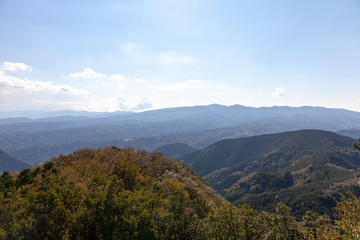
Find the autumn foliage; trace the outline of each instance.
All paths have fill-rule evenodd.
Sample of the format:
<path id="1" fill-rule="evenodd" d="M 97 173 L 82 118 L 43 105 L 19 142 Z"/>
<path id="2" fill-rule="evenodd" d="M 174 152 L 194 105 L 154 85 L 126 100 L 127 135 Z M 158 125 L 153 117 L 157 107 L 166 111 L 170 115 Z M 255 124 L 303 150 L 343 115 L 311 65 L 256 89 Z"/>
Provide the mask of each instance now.
<path id="1" fill-rule="evenodd" d="M 309 212 L 304 216 L 302 221 L 297 221 L 290 214 L 289 208 L 281 204 L 277 206 L 276 213 L 270 213 L 257 211 L 245 205 L 235 207 L 224 200 L 218 195 L 200 178 L 193 173 L 187 166 L 180 162 L 156 152 L 152 153 L 130 149 L 119 149 L 112 146 L 100 149 L 84 149 L 66 156 L 60 156 L 39 167 L 22 171 L 15 176 L 5 172 L 0 178 L 0 239 L 357 239 L 359 235 L 360 210 L 359 201 L 355 196 L 344 196 L 336 208 L 338 218 L 334 221 L 327 216 Z"/>

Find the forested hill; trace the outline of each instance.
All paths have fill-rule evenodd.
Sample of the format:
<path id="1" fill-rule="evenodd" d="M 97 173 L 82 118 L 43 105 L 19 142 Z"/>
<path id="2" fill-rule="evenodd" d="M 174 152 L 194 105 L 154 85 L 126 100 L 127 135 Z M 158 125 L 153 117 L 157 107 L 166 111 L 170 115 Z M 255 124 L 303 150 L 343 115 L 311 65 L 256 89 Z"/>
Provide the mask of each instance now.
<path id="1" fill-rule="evenodd" d="M 219 196 L 184 164 L 157 152 L 151 153 L 129 149 L 119 149 L 112 146 L 101 149 L 83 149 L 66 156 L 61 155 L 39 167 L 24 170 L 15 175 L 4 172 L 0 177 L 0 239 L 153 239 L 195 239 L 199 240 L 218 239 L 352 239 L 347 236 L 357 236 L 358 232 L 359 200 L 353 196 L 341 200 L 335 208 L 339 220 L 333 223 L 328 216 L 310 212 L 306 213 L 301 222 L 297 221 L 290 215 L 289 208 L 282 204 L 277 205 L 273 213 L 254 210 L 245 205 L 233 206 Z"/>
<path id="2" fill-rule="evenodd" d="M 269 134 L 233 139 L 227 139 L 219 141 L 201 150 L 188 154 L 183 158 L 184 162 L 190 166 L 197 173 L 202 176 L 219 169 L 232 166 L 241 162 L 245 159 L 251 159 L 260 156 L 271 156 L 276 155 L 276 153 L 292 152 L 291 158 L 295 153 L 295 156 L 301 156 L 320 151 L 345 147 L 351 149 L 355 139 L 330 132 L 318 130 L 301 130 L 297 131 L 287 132 L 273 134 Z M 292 163 L 285 160 L 284 165 Z M 270 165 L 265 165 L 262 167 L 273 167 Z"/>
<path id="3" fill-rule="evenodd" d="M 0 179 L 0 239 L 60 239 L 67 235 L 66 239 L 175 239 L 177 234 L 182 234 L 182 239 L 191 239 L 203 233 L 195 228 L 204 224 L 204 217 L 209 214 L 210 209 L 227 204 L 222 198 L 200 178 L 195 175 L 186 165 L 169 157 L 165 157 L 158 153 L 148 153 L 144 151 L 135 151 L 131 149 L 119 149 L 112 146 L 97 150 L 91 149 L 84 149 L 66 156 L 61 155 L 41 167 L 21 171 L 14 182 L 6 171 Z"/>
<path id="4" fill-rule="evenodd" d="M 358 154 L 353 148 L 354 139 L 330 132 L 317 130 L 303 130 L 276 134 L 270 134 L 244 138 L 223 140 L 215 143 L 203 149 L 184 156 L 183 161 L 187 164 L 198 174 L 202 176 L 208 183 L 222 194 L 225 198 L 234 203 L 247 203 L 259 209 L 272 210 L 278 202 L 282 202 L 290 206 L 294 214 L 298 216 L 303 215 L 307 209 L 331 214 L 331 209 L 335 204 L 328 194 L 336 194 L 340 192 L 357 191 L 353 183 L 353 176 L 356 169 L 360 167 L 360 160 Z"/>

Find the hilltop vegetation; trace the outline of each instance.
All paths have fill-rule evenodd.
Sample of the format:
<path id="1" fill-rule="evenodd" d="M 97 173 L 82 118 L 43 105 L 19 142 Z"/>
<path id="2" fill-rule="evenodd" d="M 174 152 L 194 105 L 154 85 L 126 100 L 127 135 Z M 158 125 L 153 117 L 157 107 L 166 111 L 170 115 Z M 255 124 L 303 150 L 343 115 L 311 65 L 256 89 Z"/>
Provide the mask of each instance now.
<path id="1" fill-rule="evenodd" d="M 328 216 L 307 211 L 301 222 L 296 221 L 290 214 L 289 208 L 280 203 L 276 208 L 276 213 L 271 213 L 256 211 L 245 205 L 234 207 L 221 198 L 187 167 L 182 163 L 157 153 L 107 147 L 99 150 L 83 149 L 69 155 L 56 158 L 40 167 L 23 170 L 14 177 L 5 171 L 0 178 L 0 239 L 7 239 L 285 239 L 354 239 L 359 233 L 360 204 L 356 196 L 343 197 L 336 207 L 337 221 L 333 224 Z"/>
<path id="2" fill-rule="evenodd" d="M 292 213 L 299 218 L 308 210 L 324 213 L 332 214 L 332 209 L 335 205 L 335 201 L 328 194 L 336 196 L 340 193 L 350 192 L 359 193 L 359 188 L 353 183 L 353 177 L 360 165 L 358 154 L 352 147 L 354 139 L 329 132 L 317 130 L 302 130 L 298 131 L 264 135 L 237 139 L 223 140 L 215 143 L 206 148 L 189 154 L 183 157 L 183 161 L 191 167 L 195 172 L 201 176 L 224 197 L 235 204 L 249 204 L 257 209 L 273 211 L 277 203 L 281 202 L 291 207 Z"/>
<path id="3" fill-rule="evenodd" d="M 57 239 L 170 239 L 181 233 L 183 238 L 193 239 L 202 232 L 203 219 L 209 212 L 211 207 L 222 205 L 224 201 L 186 166 L 182 163 L 170 158 L 164 157 L 159 153 L 150 154 L 143 151 L 135 151 L 131 149 L 120 149 L 108 147 L 100 150 L 86 149 L 80 150 L 73 154 L 56 158 L 42 166 L 31 170 L 22 170 L 14 181 L 6 171 L 1 178 L 0 185 L 1 192 L 0 199 L 1 204 L 0 217 L 0 236 L 4 238 Z"/>

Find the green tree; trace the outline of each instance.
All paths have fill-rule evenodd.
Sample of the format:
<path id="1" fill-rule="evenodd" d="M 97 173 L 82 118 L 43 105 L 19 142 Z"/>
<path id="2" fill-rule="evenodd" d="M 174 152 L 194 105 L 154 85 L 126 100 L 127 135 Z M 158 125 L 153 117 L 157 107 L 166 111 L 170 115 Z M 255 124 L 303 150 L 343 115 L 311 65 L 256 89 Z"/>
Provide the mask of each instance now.
<path id="1" fill-rule="evenodd" d="M 339 219 L 334 222 L 340 228 L 342 239 L 360 239 L 360 199 L 351 193 L 345 194 L 347 195 L 342 194 L 340 200 L 334 209 L 335 216 Z M 354 143 L 354 148 L 360 151 L 360 140 Z M 359 186 L 360 184 L 358 179 L 356 176 L 355 181 Z M 360 174 L 360 170 L 358 170 L 359 175 Z"/>
<path id="2" fill-rule="evenodd" d="M 360 151 L 360 139 L 356 142 L 355 142 L 353 146 L 354 146 L 354 148 Z"/>
<path id="3" fill-rule="evenodd" d="M 5 171 L 1 176 L 0 179 L 0 193 L 4 193 L 5 194 L 9 192 L 15 185 L 15 183 L 12 177 L 9 172 Z"/>
<path id="4" fill-rule="evenodd" d="M 292 240 L 299 239 L 304 239 L 299 226 L 295 218 L 290 215 L 290 208 L 281 203 L 279 203 L 276 208 L 276 213 L 270 213 L 262 212 L 261 216 L 263 224 L 264 239 Z"/>
<path id="5" fill-rule="evenodd" d="M 212 238 L 217 239 L 244 239 L 248 240 L 255 239 L 261 239 L 261 235 L 265 232 L 264 231 L 259 213 L 247 205 L 240 205 L 236 207 L 230 204 L 229 204 L 213 209 L 209 216 L 209 223 L 210 229 L 212 233 Z"/>
<path id="6" fill-rule="evenodd" d="M 336 225 L 341 229 L 342 239 L 360 239 L 360 200 L 354 195 L 348 192 L 347 196 L 343 195 L 341 196 L 341 200 L 339 201 L 334 209 L 338 220 L 335 221 Z"/>
<path id="7" fill-rule="evenodd" d="M 340 239 L 340 235 L 338 227 L 332 224 L 332 221 L 328 215 L 321 215 L 315 212 L 309 211 L 307 211 L 303 217 L 303 219 L 301 223 L 302 232 L 304 236 L 305 239 L 310 240 L 331 240 Z"/>
<path id="8" fill-rule="evenodd" d="M 26 192 L 23 198 L 27 203 L 25 212 L 26 220 L 22 230 L 26 239 L 68 239 L 75 233 L 77 212 L 81 209 L 81 203 L 83 195 L 82 189 L 73 182 L 67 180 L 67 177 L 63 176 L 51 176 L 45 178 L 39 183 L 38 190 L 31 188 Z"/>

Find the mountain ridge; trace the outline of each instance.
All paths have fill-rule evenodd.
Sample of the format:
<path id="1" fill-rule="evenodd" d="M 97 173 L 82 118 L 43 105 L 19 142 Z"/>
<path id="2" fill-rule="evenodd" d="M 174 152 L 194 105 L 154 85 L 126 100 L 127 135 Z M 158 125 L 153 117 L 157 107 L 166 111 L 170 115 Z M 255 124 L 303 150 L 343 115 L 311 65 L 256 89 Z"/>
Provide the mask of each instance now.
<path id="1" fill-rule="evenodd" d="M 355 141 L 354 139 L 331 132 L 318 130 L 301 130 L 296 131 L 247 137 L 236 139 L 228 139 L 219 141 L 205 148 L 183 156 L 182 160 L 229 201 L 234 203 L 249 204 L 257 209 L 270 210 L 280 201 L 290 206 L 294 215 L 301 216 L 308 210 L 331 214 L 331 210 L 335 203 L 327 194 L 331 193 L 336 194 L 349 191 L 360 193 L 358 189 L 353 182 L 353 176 L 360 165 L 359 153 L 351 147 Z"/>
<path id="2" fill-rule="evenodd" d="M 169 108 L 139 112 L 125 112 L 103 113 L 95 113 L 82 115 L 75 112 L 74 115 L 62 115 L 53 117 L 38 119 L 28 120 L 28 128 L 22 129 L 16 125 L 7 124 L 6 129 L 16 128 L 19 131 L 24 131 L 31 130 L 31 124 L 38 122 L 57 122 L 66 121 L 71 116 L 79 118 L 79 121 L 74 121 L 74 126 L 89 125 L 95 126 L 98 125 L 120 124 L 129 123 L 129 121 L 140 123 L 179 120 L 202 117 L 204 119 L 210 118 L 214 121 L 218 121 L 218 127 L 243 123 L 246 121 L 255 121 L 264 118 L 272 118 L 281 116 L 286 119 L 293 116 L 297 114 L 297 116 L 308 117 L 315 114 L 317 118 L 321 118 L 325 119 L 330 117 L 337 120 L 338 122 L 342 122 L 349 117 L 353 118 L 360 119 L 360 112 L 358 112 L 342 109 L 304 106 L 302 107 L 275 106 L 271 107 L 261 107 L 257 108 L 240 105 L 235 105 L 227 106 L 216 104 L 210 105 L 186 107 Z M 1 124 L 0 118 L 0 132 L 5 131 Z M 348 126 L 352 122 L 346 120 L 345 122 Z M 226 118 L 217 118 L 217 116 L 226 116 Z M 46 124 L 42 130 L 46 130 Z M 82 121 L 81 117 L 86 117 Z M 67 126 L 65 127 L 71 127 L 71 124 Z"/>
<path id="3" fill-rule="evenodd" d="M 26 162 L 22 159 L 19 157 L 0 149 L 0 173 L 5 172 L 3 171 L 13 172 L 22 170 L 28 168 L 32 166 L 31 164 Z"/>
<path id="4" fill-rule="evenodd" d="M 330 109 L 319 107 L 279 107 L 281 106 L 256 108 L 239 105 L 226 106 L 215 104 L 214 105 L 171 108 L 134 113 L 135 112 L 116 112 L 103 115 L 99 114 L 92 116 L 68 116 L 47 118 L 23 123 L 19 123 L 20 119 L 12 119 L 16 121 L 11 125 L 11 119 L 4 120 L 4 124 L 0 125 L 0 144 L 1 148 L 32 163 L 45 161 L 61 153 L 70 153 L 79 148 L 92 147 L 100 147 L 111 145 L 118 147 L 124 147 L 128 146 L 151 151 L 162 145 L 180 142 L 187 144 L 197 149 L 202 148 L 221 139 L 298 130 L 303 129 L 318 129 L 330 131 L 342 131 L 348 129 L 360 129 L 360 113 L 341 109 Z"/>

